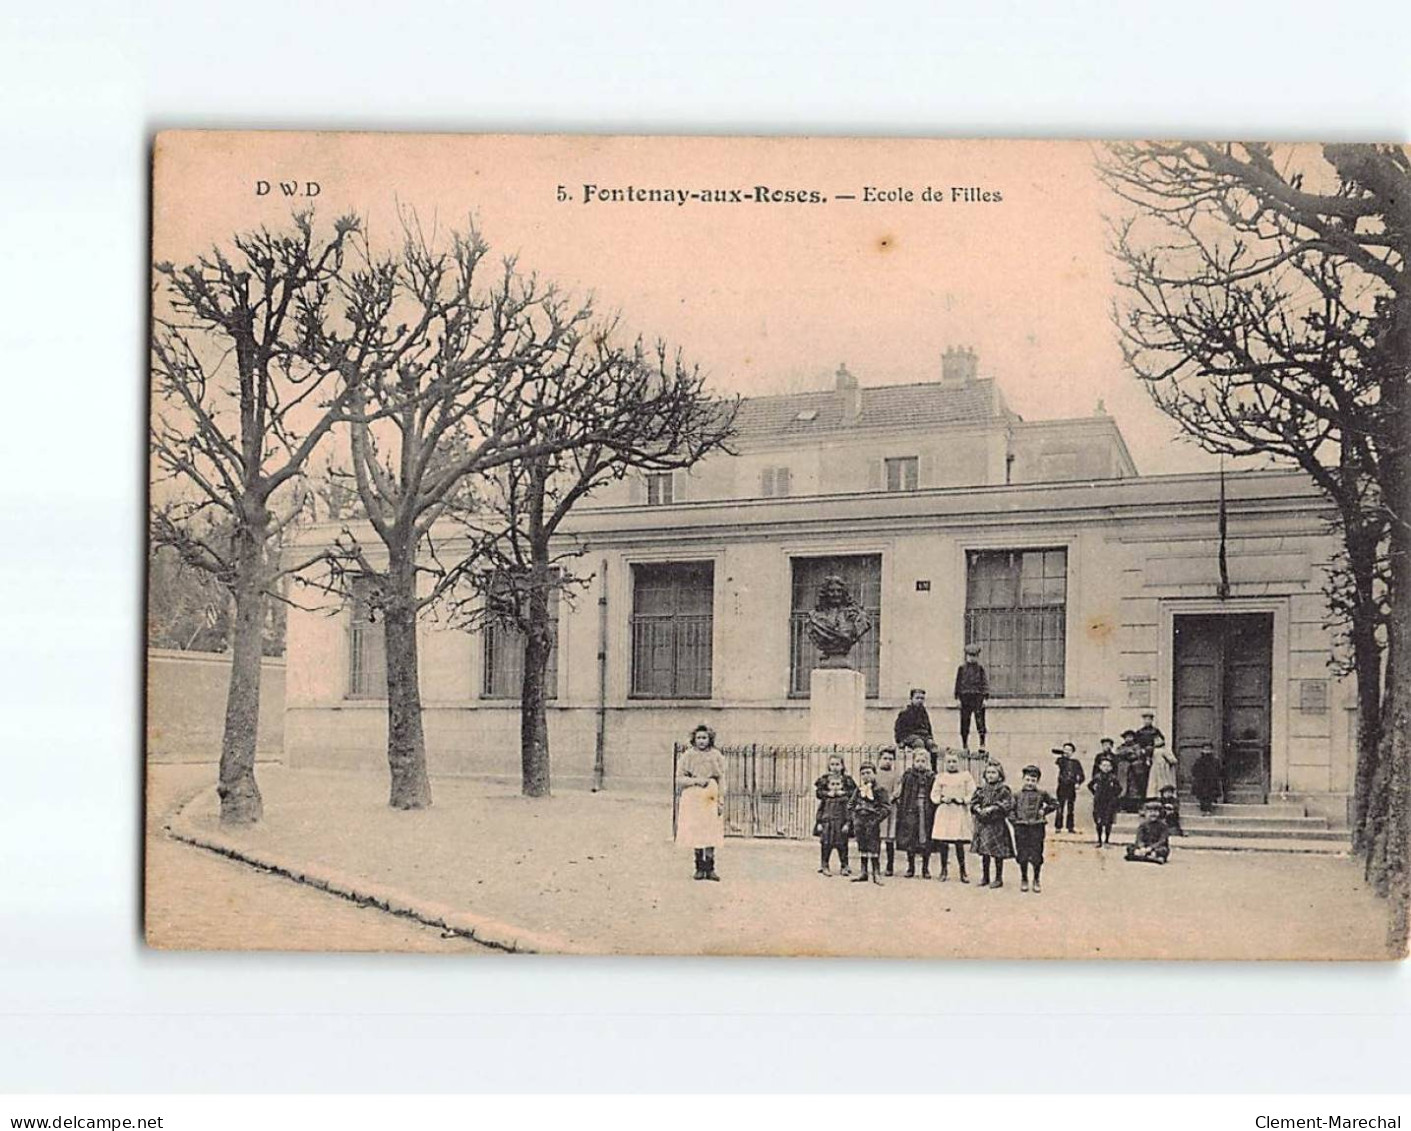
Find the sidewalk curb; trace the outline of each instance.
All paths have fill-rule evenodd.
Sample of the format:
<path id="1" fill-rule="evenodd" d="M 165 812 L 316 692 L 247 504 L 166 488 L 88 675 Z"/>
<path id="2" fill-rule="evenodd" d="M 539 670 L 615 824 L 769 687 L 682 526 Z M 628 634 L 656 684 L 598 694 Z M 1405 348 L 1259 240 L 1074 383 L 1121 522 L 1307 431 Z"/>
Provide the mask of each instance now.
<path id="1" fill-rule="evenodd" d="M 255 850 L 197 828 L 188 816 L 188 809 L 214 800 L 217 787 L 211 786 L 199 792 L 174 810 L 163 823 L 163 831 L 172 839 L 363 906 L 367 906 L 432 927 L 506 953 L 533 954 L 546 951 L 563 953 L 562 942 L 541 939 L 533 931 L 517 931 L 507 923 L 424 899 L 362 877 L 350 875 L 323 864 L 291 860 L 264 850 Z"/>

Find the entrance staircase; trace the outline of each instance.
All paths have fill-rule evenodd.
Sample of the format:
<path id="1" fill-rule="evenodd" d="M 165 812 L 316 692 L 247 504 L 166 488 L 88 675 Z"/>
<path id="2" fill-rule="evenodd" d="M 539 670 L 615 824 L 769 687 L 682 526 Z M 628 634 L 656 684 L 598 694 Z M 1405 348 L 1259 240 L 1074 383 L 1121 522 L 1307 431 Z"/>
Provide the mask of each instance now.
<path id="1" fill-rule="evenodd" d="M 1346 855 L 1350 850 L 1350 837 L 1346 829 L 1332 828 L 1327 818 L 1309 816 L 1301 803 L 1290 801 L 1272 801 L 1268 804 L 1248 803 L 1215 804 L 1213 814 L 1202 814 L 1193 797 L 1181 800 L 1182 825 L 1186 836 L 1171 838 L 1175 851 L 1191 850 Z M 1139 820 L 1138 815 L 1122 813 L 1118 816 L 1113 832 L 1114 843 L 1130 842 Z"/>

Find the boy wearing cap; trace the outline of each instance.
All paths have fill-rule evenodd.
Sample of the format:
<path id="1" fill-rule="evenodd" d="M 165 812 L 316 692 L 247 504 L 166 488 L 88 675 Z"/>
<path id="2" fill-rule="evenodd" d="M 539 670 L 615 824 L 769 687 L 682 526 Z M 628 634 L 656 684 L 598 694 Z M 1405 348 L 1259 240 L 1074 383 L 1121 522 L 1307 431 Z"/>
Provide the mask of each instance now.
<path id="1" fill-rule="evenodd" d="M 934 739 L 931 721 L 925 705 L 926 691 L 923 687 L 910 688 L 908 704 L 899 712 L 894 724 L 894 739 L 898 747 L 915 746 L 915 739 L 920 739 L 930 755 L 931 765 L 935 770 L 938 746 Z"/>
<path id="2" fill-rule="evenodd" d="M 985 752 L 987 736 L 985 703 L 988 693 L 987 673 L 979 661 L 981 649 L 979 644 L 972 643 L 965 646 L 965 662 L 958 667 L 955 681 L 954 694 L 960 705 L 960 736 L 963 749 L 969 754 L 969 737 L 972 717 L 977 728 L 980 752 Z"/>
<path id="3" fill-rule="evenodd" d="M 1055 831 L 1062 831 L 1065 824 L 1067 833 L 1075 833 L 1074 813 L 1078 788 L 1085 782 L 1085 774 L 1080 761 L 1076 758 L 1076 746 L 1071 742 L 1066 742 L 1061 747 L 1053 748 L 1051 752 L 1057 756 L 1057 810 L 1055 814 Z"/>
<path id="4" fill-rule="evenodd" d="M 1155 794 L 1154 790 L 1149 793 L 1153 764 L 1157 750 L 1164 750 L 1166 743 L 1164 735 L 1154 724 L 1155 713 L 1146 709 L 1142 714 L 1142 726 L 1134 732 L 1134 740 L 1140 755 L 1132 762 L 1132 777 L 1129 781 L 1129 796 L 1142 803 Z"/>
<path id="5" fill-rule="evenodd" d="M 880 828 L 890 812 L 890 800 L 886 789 L 878 783 L 876 769 L 871 762 L 863 762 L 859 768 L 859 785 L 848 801 L 848 812 L 861 861 L 860 874 L 853 879 L 854 883 L 871 881 L 880 886 Z"/>
<path id="6" fill-rule="evenodd" d="M 1040 876 L 1043 863 L 1047 816 L 1058 808 L 1058 802 L 1048 793 L 1037 788 L 1042 774 L 1039 766 L 1031 764 L 1022 769 L 1022 787 L 1015 795 L 1012 821 L 1014 826 L 1015 854 L 1021 873 L 1021 892 L 1030 891 L 1029 872 L 1031 865 L 1033 872 L 1033 892 L 1041 893 Z"/>
<path id="7" fill-rule="evenodd" d="M 1137 829 L 1134 842 L 1127 847 L 1125 857 L 1126 861 L 1165 864 L 1170 856 L 1169 832 L 1161 816 L 1161 804 L 1153 800 L 1142 807 L 1142 820 Z"/>

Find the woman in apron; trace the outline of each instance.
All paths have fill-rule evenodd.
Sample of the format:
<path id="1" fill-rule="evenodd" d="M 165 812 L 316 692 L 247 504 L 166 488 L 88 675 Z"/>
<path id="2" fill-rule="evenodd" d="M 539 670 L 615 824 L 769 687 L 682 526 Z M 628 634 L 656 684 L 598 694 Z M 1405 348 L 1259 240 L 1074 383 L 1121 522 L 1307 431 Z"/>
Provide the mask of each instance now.
<path id="1" fill-rule="evenodd" d="M 695 855 L 695 880 L 720 881 L 715 866 L 714 854 L 724 835 L 724 791 L 725 759 L 715 747 L 715 731 L 701 723 L 692 733 L 691 744 L 678 763 L 676 781 L 678 797 L 676 844 L 693 848 Z"/>

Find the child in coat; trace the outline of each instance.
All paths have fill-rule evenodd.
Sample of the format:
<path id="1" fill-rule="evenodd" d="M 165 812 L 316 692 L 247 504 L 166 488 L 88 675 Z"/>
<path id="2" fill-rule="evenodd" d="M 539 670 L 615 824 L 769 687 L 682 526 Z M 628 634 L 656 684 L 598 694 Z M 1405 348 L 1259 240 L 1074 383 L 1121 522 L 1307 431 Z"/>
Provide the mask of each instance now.
<path id="1" fill-rule="evenodd" d="M 837 851 L 842 876 L 850 875 L 848 847 L 848 807 L 850 798 L 856 790 L 856 783 L 846 772 L 843 758 L 836 754 L 829 756 L 826 774 L 819 777 L 815 783 L 815 792 L 819 802 L 814 831 L 820 840 L 821 860 L 819 874 L 832 876 L 830 865 L 832 852 Z"/>
<path id="2" fill-rule="evenodd" d="M 1193 790 L 1202 813 L 1212 813 L 1214 806 L 1221 798 L 1223 787 L 1221 769 L 1212 744 L 1206 743 L 1201 746 L 1200 754 L 1192 767 Z"/>
<path id="3" fill-rule="evenodd" d="M 1041 773 L 1040 767 L 1031 764 L 1023 768 L 1021 789 L 1014 795 L 1013 824 L 1015 851 L 1021 874 L 1021 892 L 1030 891 L 1029 870 L 1033 871 L 1033 893 L 1041 892 L 1040 876 L 1043 863 L 1047 816 L 1059 808 L 1059 803 L 1048 792 L 1038 789 Z"/>
<path id="4" fill-rule="evenodd" d="M 966 870 L 965 847 L 974 834 L 974 825 L 969 806 L 977 785 L 969 772 L 961 768 L 959 754 L 949 749 L 945 755 L 941 771 L 937 773 L 932 786 L 931 798 L 934 808 L 932 839 L 938 846 L 940 854 L 940 881 L 949 880 L 949 849 L 954 845 L 961 883 L 969 883 Z"/>
<path id="5" fill-rule="evenodd" d="M 1159 801 L 1146 803 L 1142 811 L 1142 820 L 1137 829 L 1134 843 L 1128 846 L 1125 856 L 1126 861 L 1165 864 L 1170 856 L 1169 834 L 1161 815 Z"/>
<path id="6" fill-rule="evenodd" d="M 889 878 L 893 874 L 896 847 L 895 835 L 897 804 L 900 786 L 901 772 L 896 763 L 896 750 L 892 747 L 883 747 L 879 752 L 876 774 L 877 784 L 884 789 L 889 800 L 887 816 L 879 828 L 879 834 L 886 853 L 886 874 Z"/>
<path id="7" fill-rule="evenodd" d="M 1075 833 L 1074 825 L 1077 790 L 1085 781 L 1084 769 L 1076 755 L 1076 746 L 1071 742 L 1066 742 L 1059 748 L 1054 748 L 1051 752 L 1057 756 L 1057 810 L 1055 816 L 1055 832 L 1062 831 L 1066 820 L 1066 832 Z"/>
<path id="8" fill-rule="evenodd" d="M 957 670 L 954 687 L 954 695 L 960 706 L 960 734 L 962 746 L 968 755 L 971 723 L 973 717 L 978 733 L 980 752 L 986 751 L 987 733 L 985 702 L 988 696 L 987 672 L 979 660 L 981 645 L 972 642 L 964 647 L 965 661 Z"/>
<path id="9" fill-rule="evenodd" d="M 981 856 L 982 876 L 981 887 L 1002 888 L 1003 862 L 1014 855 L 1008 819 L 1013 810 L 1014 800 L 1012 791 L 1004 782 L 1004 771 L 998 762 L 990 762 L 984 771 L 982 784 L 977 788 L 972 798 L 970 808 L 975 821 L 975 830 L 972 840 L 972 850 Z M 990 880 L 991 860 L 994 864 L 994 880 Z"/>
<path id="10" fill-rule="evenodd" d="M 897 809 L 896 838 L 898 847 L 907 854 L 908 864 L 906 878 L 914 878 L 917 856 L 922 858 L 922 878 L 930 878 L 930 846 L 934 812 L 931 801 L 931 792 L 935 776 L 930 767 L 930 756 L 924 746 L 911 747 L 912 764 L 902 777 Z"/>
<path id="11" fill-rule="evenodd" d="M 1157 799 L 1160 805 L 1162 818 L 1167 827 L 1169 834 L 1177 836 L 1185 836 L 1181 823 L 1176 787 L 1172 785 L 1165 785 L 1161 789 Z"/>
<path id="12" fill-rule="evenodd" d="M 1118 756 L 1114 748 L 1114 741 L 1109 737 L 1102 737 L 1100 741 L 1100 748 L 1093 761 L 1089 777 L 1096 776 L 1099 761 L 1105 757 L 1111 760 L 1115 771 L 1118 764 Z"/>
<path id="13" fill-rule="evenodd" d="M 1115 758 L 1110 754 L 1103 754 L 1098 757 L 1093 775 L 1087 786 L 1093 796 L 1093 817 L 1097 835 L 1097 845 L 1110 844 L 1111 830 L 1120 806 L 1124 787 L 1117 775 Z"/>
<path id="14" fill-rule="evenodd" d="M 885 788 L 878 784 L 876 769 L 870 762 L 863 762 L 859 768 L 860 784 L 849 800 L 849 817 L 856 840 L 860 862 L 860 873 L 852 882 L 867 882 L 869 878 L 869 862 L 871 866 L 871 879 L 874 884 L 881 885 L 880 872 L 880 825 L 885 820 L 890 809 L 889 798 Z"/>

